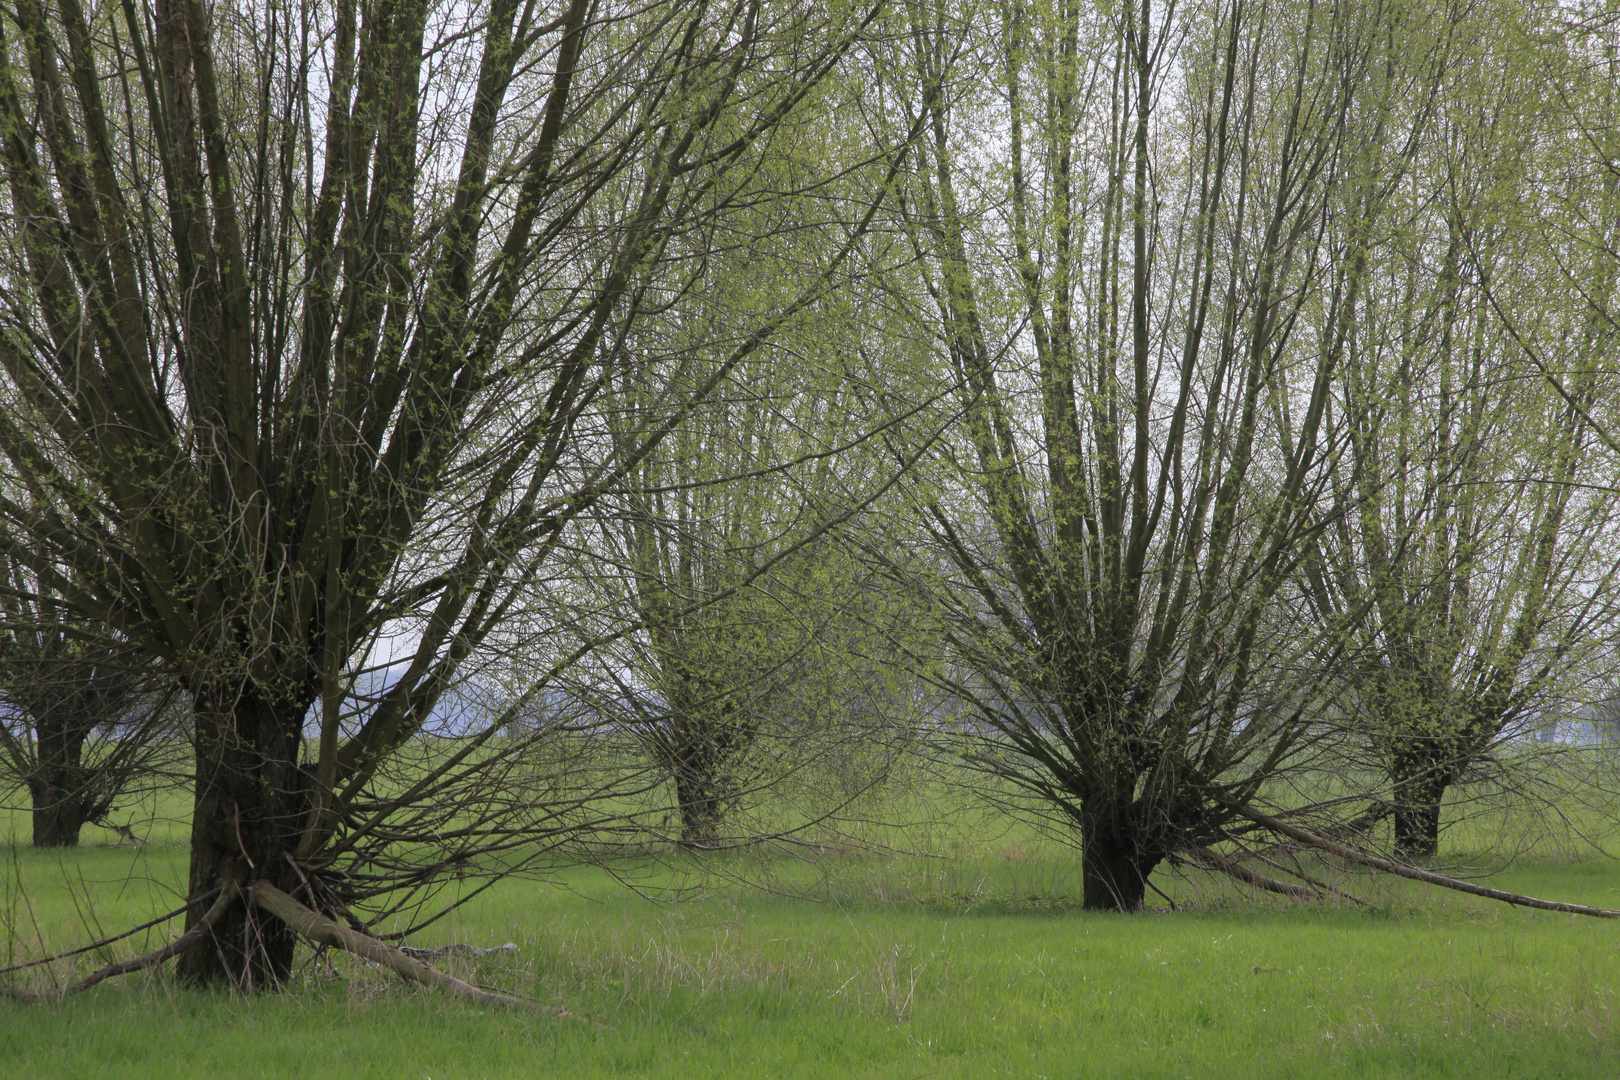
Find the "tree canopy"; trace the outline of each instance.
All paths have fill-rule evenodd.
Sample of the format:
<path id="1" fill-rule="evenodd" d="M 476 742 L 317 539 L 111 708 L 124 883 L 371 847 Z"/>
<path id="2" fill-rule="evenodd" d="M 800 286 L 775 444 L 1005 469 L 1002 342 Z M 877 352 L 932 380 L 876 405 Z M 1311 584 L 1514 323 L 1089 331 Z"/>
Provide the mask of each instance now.
<path id="1" fill-rule="evenodd" d="M 1615 636 L 1617 186 L 1613 23 L 1578 6 L 1473 2 L 899 3 L 298 0 L 294 3 L 22 0 L 0 12 L 0 150 L 9 241 L 0 251 L 0 516 L 4 633 L 21 642 L 45 611 L 178 687 L 190 707 L 191 866 L 183 970 L 193 980 L 267 986 L 288 974 L 298 927 L 340 943 L 453 873 L 508 874 L 570 844 L 663 841 L 655 811 L 674 809 L 687 846 L 746 841 L 754 829 L 721 827 L 741 797 L 794 773 L 811 731 L 871 744 L 873 703 L 934 687 L 901 738 L 953 749 L 1003 808 L 1050 822 L 1080 847 L 1088 908 L 1140 908 L 1156 866 L 1177 857 L 1256 878 L 1231 857 L 1271 838 L 1373 847 L 1376 822 L 1394 816 L 1395 867 L 1433 850 L 1444 795 L 1609 674 Z"/>

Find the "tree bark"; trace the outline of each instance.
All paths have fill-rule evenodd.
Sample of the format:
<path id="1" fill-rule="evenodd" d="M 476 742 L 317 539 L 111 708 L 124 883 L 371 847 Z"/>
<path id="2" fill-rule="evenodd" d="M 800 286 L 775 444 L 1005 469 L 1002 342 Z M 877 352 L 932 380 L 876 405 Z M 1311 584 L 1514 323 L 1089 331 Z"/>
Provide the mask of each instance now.
<path id="1" fill-rule="evenodd" d="M 712 777 L 699 775 L 697 769 L 681 766 L 675 779 L 676 793 L 682 825 L 681 845 L 690 848 L 702 848 L 711 846 L 717 841 L 724 814 L 723 800 L 716 795 L 716 784 Z"/>
<path id="2" fill-rule="evenodd" d="M 1444 795 L 1451 782 L 1452 772 L 1448 762 L 1435 760 L 1438 756 L 1429 750 L 1395 754 L 1392 770 L 1394 782 L 1394 845 L 1396 853 L 1404 858 L 1424 858 L 1437 855 L 1440 814 Z"/>
<path id="3" fill-rule="evenodd" d="M 1141 910 L 1144 905 L 1148 877 L 1162 859 L 1162 854 L 1147 851 L 1130 835 L 1105 823 L 1091 823 L 1084 827 L 1082 835 L 1083 895 L 1082 905 L 1085 910 L 1132 912 Z"/>
<path id="4" fill-rule="evenodd" d="M 81 800 L 77 794 L 49 782 L 33 782 L 29 784 L 32 804 L 32 843 L 35 848 L 51 848 L 78 847 L 84 818 Z"/>
<path id="5" fill-rule="evenodd" d="M 738 754 L 752 738 L 752 729 L 734 716 L 735 702 L 725 701 L 713 710 L 691 703 L 696 699 L 723 697 L 726 691 L 718 684 L 689 673 L 682 660 L 677 687 L 669 694 L 675 705 L 665 746 L 682 825 L 680 845 L 690 848 L 707 848 L 718 842 L 736 785 L 732 770 Z"/>
<path id="6" fill-rule="evenodd" d="M 92 806 L 94 796 L 88 789 L 91 779 L 83 769 L 83 745 L 89 729 L 78 715 L 65 716 L 47 715 L 36 722 L 39 770 L 28 782 L 32 807 L 33 845 L 37 848 L 77 847 L 84 821 L 99 817 L 105 808 Z M 55 711 L 70 711 L 64 705 Z"/>
<path id="7" fill-rule="evenodd" d="M 298 766 L 302 720 L 307 707 L 290 700 L 272 701 L 257 686 L 239 685 L 196 692 L 197 758 L 188 895 L 197 896 L 229 881 L 244 886 L 257 879 L 292 893 L 300 883 L 290 859 L 310 801 L 307 775 Z M 296 942 L 296 932 L 281 920 L 258 918 L 252 905 L 240 905 L 222 913 L 208 940 L 181 956 L 177 969 L 182 978 L 194 984 L 229 985 L 243 990 L 272 989 L 289 976 Z M 188 914 L 187 930 L 196 925 L 197 911 Z"/>

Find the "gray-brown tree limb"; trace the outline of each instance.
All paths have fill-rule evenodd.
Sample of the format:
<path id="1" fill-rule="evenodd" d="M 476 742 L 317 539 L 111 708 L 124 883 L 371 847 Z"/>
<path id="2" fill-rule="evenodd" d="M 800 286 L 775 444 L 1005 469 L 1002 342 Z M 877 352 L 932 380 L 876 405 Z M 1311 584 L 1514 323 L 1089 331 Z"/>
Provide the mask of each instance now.
<path id="1" fill-rule="evenodd" d="M 403 978 L 478 1004 L 517 1008 L 542 1008 L 534 1003 L 482 988 L 458 978 L 377 939 L 335 922 L 310 909 L 273 885 L 261 879 L 249 888 L 248 895 L 253 903 L 294 929 L 301 936 L 316 943 L 343 950 L 387 968 Z"/>
<path id="2" fill-rule="evenodd" d="M 1535 898 L 1461 880 L 1370 854 L 1318 835 L 1247 805 L 1229 804 L 1235 813 L 1279 835 L 1353 863 L 1428 884 L 1517 906 L 1601 918 L 1620 918 L 1619 910 Z"/>
<path id="3" fill-rule="evenodd" d="M 192 926 L 167 945 L 141 956 L 110 964 L 56 991 L 46 992 L 30 991 L 0 984 L 0 992 L 17 999 L 31 1001 L 58 1000 L 90 988 L 107 979 L 144 970 L 181 955 L 200 944 L 211 934 L 223 915 L 240 897 L 240 889 L 232 882 L 222 887 L 213 903 Z"/>

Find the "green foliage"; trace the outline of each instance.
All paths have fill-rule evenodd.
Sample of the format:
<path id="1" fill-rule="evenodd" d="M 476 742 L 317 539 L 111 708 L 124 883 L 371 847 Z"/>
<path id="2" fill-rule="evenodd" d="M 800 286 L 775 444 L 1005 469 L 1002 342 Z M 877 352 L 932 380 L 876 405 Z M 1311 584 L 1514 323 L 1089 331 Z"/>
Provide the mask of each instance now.
<path id="1" fill-rule="evenodd" d="M 1611 796 L 1606 770 L 1566 770 L 1516 739 L 1590 706 L 1620 637 L 1616 324 L 1620 206 L 1613 24 L 1576 4 L 1394 0 L 1379 4 L 883 3 L 445 4 L 22 3 L 0 12 L 0 197 L 12 232 L 0 260 L 0 555 L 14 563 L 0 630 L 21 641 L 49 595 L 82 633 L 115 638 L 182 685 L 193 708 L 191 782 L 161 793 L 165 819 L 189 829 L 188 896 L 263 876 L 338 915 L 370 918 L 585 857 L 666 886 L 686 846 L 727 876 L 825 890 L 856 917 L 867 864 L 831 860 L 818 884 L 759 853 L 883 838 L 883 816 L 941 818 L 941 789 L 1010 812 L 1009 836 L 1054 823 L 1081 849 L 1083 907 L 1139 909 L 1159 890 L 1212 906 L 1163 875 L 1259 843 L 1251 800 L 1361 841 L 1414 857 L 1437 850 L 1441 809 L 1480 826 L 1452 791 L 1510 818 L 1532 804 L 1572 817 Z M 239 908 L 180 964 L 193 980 L 261 984 L 293 979 L 294 935 Z M 759 983 L 843 1016 L 842 955 L 829 947 L 804 982 Z M 514 976 L 612 1012 L 560 959 Z M 971 921 L 1069 905 L 1068 889 L 972 906 Z M 709 991 L 654 973 L 670 1000 L 702 1012 Z M 893 951 L 880 997 L 905 1021 Z M 955 862 L 992 882 L 982 847 Z M 916 778 L 947 760 L 949 787 Z"/>

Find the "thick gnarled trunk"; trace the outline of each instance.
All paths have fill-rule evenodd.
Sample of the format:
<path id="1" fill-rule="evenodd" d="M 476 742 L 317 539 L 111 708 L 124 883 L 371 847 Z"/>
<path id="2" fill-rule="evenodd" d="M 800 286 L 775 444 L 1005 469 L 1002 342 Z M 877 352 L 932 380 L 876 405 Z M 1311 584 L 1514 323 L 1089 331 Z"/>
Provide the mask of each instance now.
<path id="1" fill-rule="evenodd" d="M 298 762 L 305 705 L 267 701 L 255 687 L 237 685 L 197 693 L 196 784 L 190 849 L 189 896 L 201 896 L 230 879 L 244 886 L 261 879 L 290 894 L 299 889 L 299 877 L 291 858 L 309 807 L 309 783 Z M 207 940 L 185 953 L 177 966 L 182 977 L 193 984 L 227 985 L 245 990 L 272 988 L 290 974 L 297 934 L 284 923 L 257 912 L 252 905 L 240 904 L 222 914 Z M 202 905 L 196 905 L 188 917 L 188 930 L 202 917 Z"/>
<path id="2" fill-rule="evenodd" d="M 1438 760 L 1434 752 L 1396 753 L 1391 770 L 1394 786 L 1393 827 L 1395 852 L 1407 858 L 1425 858 L 1437 855 L 1442 801 L 1454 775 L 1447 761 Z"/>
<path id="3" fill-rule="evenodd" d="M 725 801 L 718 793 L 718 785 L 712 777 L 699 774 L 692 770 L 681 770 L 674 779 L 681 823 L 681 846 L 691 848 L 704 848 L 713 846 L 718 840 L 725 813 Z"/>
<path id="4" fill-rule="evenodd" d="M 78 847 L 80 840 L 80 833 L 85 820 L 81 800 L 75 793 L 60 786 L 42 782 L 29 784 L 32 804 L 32 843 L 35 848 Z"/>
<path id="5" fill-rule="evenodd" d="M 672 721 L 662 736 L 661 754 L 672 778 L 681 827 L 680 846 L 697 849 L 714 846 L 719 840 L 737 788 L 735 772 L 738 757 L 753 739 L 754 729 L 734 716 L 735 702 L 724 699 L 716 708 L 703 704 L 706 698 L 723 698 L 726 690 L 704 678 L 694 677 L 684 664 L 676 668 L 676 679 L 670 697 L 674 705 Z"/>
<path id="6" fill-rule="evenodd" d="M 1142 844 L 1127 826 L 1086 815 L 1091 819 L 1082 829 L 1083 892 L 1082 906 L 1085 910 L 1131 912 L 1142 910 L 1145 902 L 1148 878 L 1164 856 Z"/>
<path id="7" fill-rule="evenodd" d="M 83 768 L 83 749 L 88 729 L 77 715 L 68 720 L 58 716 L 50 716 L 38 723 L 38 770 L 28 783 L 31 799 L 33 834 L 33 846 L 37 848 L 78 847 L 82 825 L 100 817 L 107 809 L 93 790 L 93 777 Z"/>

